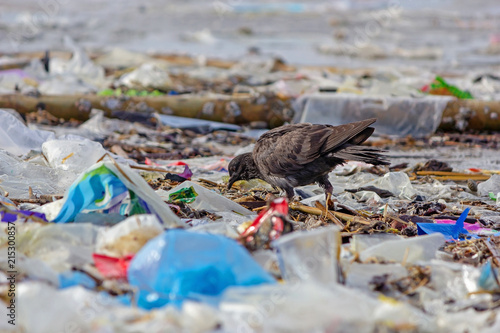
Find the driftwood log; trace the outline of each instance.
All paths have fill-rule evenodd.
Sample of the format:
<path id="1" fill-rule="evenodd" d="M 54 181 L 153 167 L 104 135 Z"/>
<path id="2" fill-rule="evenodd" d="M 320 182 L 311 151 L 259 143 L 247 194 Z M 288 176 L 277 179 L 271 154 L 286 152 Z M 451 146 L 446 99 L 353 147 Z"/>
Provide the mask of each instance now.
<path id="1" fill-rule="evenodd" d="M 195 95 L 162 96 L 146 97 L 129 97 L 125 96 L 117 97 L 90 95 L 60 95 L 35 97 L 17 94 L 0 95 L 0 108 L 13 108 L 23 115 L 40 109 L 45 110 L 57 118 L 87 120 L 93 108 L 103 110 L 108 117 L 122 118 L 123 113 L 137 112 L 146 115 L 156 112 L 164 114 L 236 124 L 249 124 L 253 122 L 260 122 L 271 128 L 281 126 L 285 121 L 289 121 L 293 115 L 287 102 L 273 95 L 255 97 L 247 95 L 228 96 L 222 95 L 211 95 L 207 96 Z"/>
<path id="2" fill-rule="evenodd" d="M 60 95 L 34 97 L 18 94 L 0 95 L 0 108 L 12 108 L 23 114 L 33 112 L 39 109 L 44 109 L 56 117 L 66 119 L 88 120 L 91 108 L 104 110 L 107 117 L 122 118 L 124 114 L 136 113 L 146 116 L 156 112 L 164 114 L 223 122 L 242 125 L 254 122 L 259 122 L 271 128 L 280 126 L 285 122 L 291 120 L 293 115 L 288 102 L 274 95 L 266 95 L 252 96 L 244 94 L 236 95 L 191 95 L 136 97 L 121 96 L 117 97 L 90 95 Z M 446 131 L 461 131 L 468 130 L 491 131 L 500 131 L 500 101 L 462 100 L 457 99 L 449 102 L 443 113 L 439 128 Z"/>

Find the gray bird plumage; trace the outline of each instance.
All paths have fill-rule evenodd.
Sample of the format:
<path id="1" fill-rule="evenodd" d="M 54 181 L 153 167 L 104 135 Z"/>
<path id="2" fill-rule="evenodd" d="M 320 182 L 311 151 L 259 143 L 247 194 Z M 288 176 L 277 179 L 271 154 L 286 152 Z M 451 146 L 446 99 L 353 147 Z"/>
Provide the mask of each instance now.
<path id="1" fill-rule="evenodd" d="M 288 198 L 292 199 L 294 193 L 293 188 L 317 182 L 325 191 L 327 195 L 332 193 L 333 188 L 328 179 L 328 173 L 334 169 L 337 165 L 345 163 L 347 160 L 360 161 L 377 165 L 389 165 L 379 149 L 359 145 L 371 136 L 374 130 L 371 126 L 377 119 L 367 119 L 367 120 L 336 126 L 304 123 L 282 126 L 271 130 L 262 135 L 257 142 L 252 153 L 248 153 L 236 156 L 229 164 L 230 179 L 228 185 L 230 189 L 235 181 L 243 179 L 247 180 L 257 178 L 264 180 L 270 184 L 285 191 Z"/>

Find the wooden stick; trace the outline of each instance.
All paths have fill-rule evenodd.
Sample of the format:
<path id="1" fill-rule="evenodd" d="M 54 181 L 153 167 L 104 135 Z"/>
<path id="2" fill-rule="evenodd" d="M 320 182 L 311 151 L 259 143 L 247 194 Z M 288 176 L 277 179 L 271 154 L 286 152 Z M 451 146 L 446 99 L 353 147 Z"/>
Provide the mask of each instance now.
<path id="1" fill-rule="evenodd" d="M 471 176 L 484 176 L 484 174 L 474 173 L 463 173 L 459 172 L 441 171 L 418 171 L 416 172 L 417 176 L 424 176 L 428 175 L 435 176 L 462 176 L 466 177 Z"/>
<path id="2" fill-rule="evenodd" d="M 338 218 L 333 215 L 331 211 L 327 209 L 318 201 L 315 202 L 316 207 L 323 211 L 327 211 L 327 217 L 333 222 L 341 228 L 342 231 L 345 227 L 345 226 Z"/>
<path id="3" fill-rule="evenodd" d="M 333 211 L 330 211 L 334 216 L 346 222 L 353 222 L 362 224 L 367 225 L 371 225 L 372 223 L 371 221 L 361 218 L 360 217 Z M 296 202 L 292 202 L 288 205 L 291 209 L 295 210 L 314 215 L 320 216 L 323 212 L 321 209 L 304 205 Z"/>

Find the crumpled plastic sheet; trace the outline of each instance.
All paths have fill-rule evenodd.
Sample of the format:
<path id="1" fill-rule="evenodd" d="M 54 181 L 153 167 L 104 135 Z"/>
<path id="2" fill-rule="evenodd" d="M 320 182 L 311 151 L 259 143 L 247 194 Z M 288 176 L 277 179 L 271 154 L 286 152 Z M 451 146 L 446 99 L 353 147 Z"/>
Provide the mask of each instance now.
<path id="1" fill-rule="evenodd" d="M 388 275 L 390 280 L 395 280 L 406 277 L 408 273 L 406 269 L 402 265 L 397 263 L 393 264 L 369 264 L 353 263 L 345 268 L 346 280 L 346 286 L 362 289 L 369 291 L 371 290 L 370 283 L 374 277 L 379 276 Z"/>
<path id="2" fill-rule="evenodd" d="M 69 36 L 64 36 L 64 44 L 73 51 L 72 59 L 68 60 L 69 61 L 56 58 L 51 59 L 50 68 L 50 76 L 55 76 L 59 75 L 62 77 L 70 78 L 73 76 L 84 81 L 85 85 L 92 85 L 98 88 L 103 88 L 109 85 L 109 81 L 105 76 L 105 72 L 104 68 L 95 64 L 85 52 L 83 48 L 72 40 Z M 77 81 L 70 79 L 71 82 L 77 83 Z M 78 90 L 81 86 L 75 85 Z"/>
<path id="3" fill-rule="evenodd" d="M 389 191 L 396 196 L 402 199 L 412 199 L 417 193 L 413 187 L 409 178 L 407 174 L 403 172 L 388 172 L 383 176 L 363 186 L 373 185 L 378 188 Z"/>
<path id="4" fill-rule="evenodd" d="M 8 154 L 4 151 L 0 150 L 0 194 L 6 194 L 2 192 L 8 192 L 10 198 L 21 198 L 19 199 L 29 198 L 29 187 L 31 187 L 35 195 L 50 194 L 59 194 L 64 192 L 76 178 L 77 174 L 69 171 L 53 169 L 47 166 L 45 160 L 33 159 L 29 161 L 24 161 L 18 158 Z"/>
<path id="5" fill-rule="evenodd" d="M 26 126 L 22 121 L 9 112 L 4 109 L 0 109 L 0 123 L 2 124 L 0 127 L 0 149 L 4 149 L 8 152 L 17 156 L 21 156 L 26 154 L 32 150 L 40 151 L 43 143 L 48 140 L 56 138 L 55 137 L 54 133 L 48 131 L 31 129 Z"/>
<path id="6" fill-rule="evenodd" d="M 139 288 L 138 306 L 148 309 L 162 306 L 168 303 L 179 304 L 186 299 L 215 302 L 221 293 L 229 286 L 250 286 L 265 283 L 275 283 L 274 279 L 251 257 L 247 250 L 235 241 L 224 236 L 212 234 L 191 232 L 179 229 L 171 229 L 147 243 L 136 255 L 129 266 L 128 277 L 130 284 Z"/>
<path id="7" fill-rule="evenodd" d="M 80 173 L 94 164 L 107 153 L 100 143 L 86 139 L 82 139 L 80 140 L 50 140 L 43 143 L 42 148 L 43 154 L 52 168 L 57 169 L 68 170 L 76 173 Z"/>
<path id="8" fill-rule="evenodd" d="M 234 287 L 230 288 L 225 292 L 220 305 L 223 321 L 223 326 L 227 331 L 244 332 L 375 332 L 377 325 L 381 324 L 405 327 L 417 327 L 419 331 L 431 331 L 435 326 L 432 318 L 412 306 L 392 299 L 388 301 L 378 300 L 365 293 L 340 285 L 334 285 L 327 288 L 319 284 L 307 283 L 289 283 L 277 285 L 266 285 L 247 288 Z"/>
<path id="9" fill-rule="evenodd" d="M 478 194 L 484 196 L 488 196 L 490 192 L 491 194 L 492 192 L 495 197 L 498 197 L 497 194 L 500 193 L 500 175 L 496 174 L 493 174 L 488 180 L 478 184 Z"/>
<path id="10" fill-rule="evenodd" d="M 315 281 L 322 284 L 329 285 L 338 281 L 338 272 L 337 259 L 339 248 L 341 242 L 339 229 L 336 225 L 308 231 L 297 231 L 283 236 L 273 242 L 272 246 L 277 250 L 281 273 L 287 281 Z"/>
<path id="11" fill-rule="evenodd" d="M 148 88 L 164 90 L 169 90 L 174 88 L 174 85 L 169 75 L 166 70 L 164 70 L 155 64 L 149 63 L 145 63 L 133 71 L 122 75 L 114 84 L 116 86 L 120 86 L 122 85 L 130 88 L 139 89 L 144 89 Z"/>
<path id="12" fill-rule="evenodd" d="M 17 251 L 27 256 L 31 259 L 39 259 L 56 271 L 61 272 L 69 270 L 74 266 L 79 267 L 92 262 L 92 254 L 97 235 L 97 227 L 87 223 L 80 223 L 78 224 L 53 224 L 41 226 L 34 228 L 27 227 L 18 230 L 16 245 Z"/>
<path id="13" fill-rule="evenodd" d="M 156 216 L 152 214 L 138 214 L 129 217 L 121 222 L 108 229 L 100 228 L 98 234 L 96 244 L 96 253 L 104 254 L 109 256 L 120 257 L 137 253 L 140 248 L 150 239 L 155 237 L 163 232 L 163 227 Z"/>
<path id="14" fill-rule="evenodd" d="M 417 237 L 398 240 L 389 240 L 366 249 L 359 254 L 360 260 L 365 261 L 372 257 L 380 259 L 393 261 L 403 263 L 415 263 L 418 261 L 422 261 L 434 259 L 436 256 L 436 251 L 445 243 L 445 237 L 439 233 Z"/>
<path id="15" fill-rule="evenodd" d="M 60 290 L 55 289 L 40 282 L 32 281 L 18 284 L 16 301 L 18 305 L 18 325 L 24 332 L 43 333 L 63 332 L 70 330 L 79 330 L 83 332 L 93 332 L 95 328 L 113 331 L 110 319 L 104 320 L 113 313 L 118 317 L 121 311 L 125 311 L 129 314 L 136 312 L 126 307 L 109 295 L 104 293 L 97 293 L 80 286 L 71 287 Z"/>
<path id="16" fill-rule="evenodd" d="M 389 135 L 423 137 L 434 133 L 438 127 L 441 121 L 442 114 L 448 102 L 455 98 L 443 96 L 427 96 L 423 98 L 401 97 L 372 96 L 340 93 L 317 93 L 303 95 L 294 102 L 294 108 L 296 112 L 294 119 L 294 123 L 305 122 L 320 123 L 338 125 L 370 118 L 377 118 L 377 122 L 373 126 L 376 133 Z"/>
<path id="17" fill-rule="evenodd" d="M 180 309 L 170 306 L 148 311 L 135 307 L 130 307 L 128 299 L 120 297 L 111 297 L 108 293 L 91 291 L 80 286 L 74 286 L 63 289 L 56 289 L 38 281 L 18 282 L 16 302 L 19 306 L 16 326 L 9 325 L 6 320 L 0 322 L 0 332 L 12 332 L 48 333 L 61 332 L 185 332 L 200 333 L 216 330 L 220 321 L 218 311 L 209 305 L 195 302 L 185 302 Z M 1 300 L 0 315 L 5 319 L 8 309 Z"/>

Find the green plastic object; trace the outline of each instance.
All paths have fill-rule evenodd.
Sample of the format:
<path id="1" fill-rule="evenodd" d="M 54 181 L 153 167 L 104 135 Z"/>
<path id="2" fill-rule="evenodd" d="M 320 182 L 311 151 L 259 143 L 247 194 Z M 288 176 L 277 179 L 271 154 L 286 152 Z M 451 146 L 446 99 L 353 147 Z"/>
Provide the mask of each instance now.
<path id="1" fill-rule="evenodd" d="M 473 99 L 473 97 L 471 93 L 460 89 L 455 86 L 451 85 L 445 81 L 442 77 L 438 76 L 436 76 L 434 81 L 430 86 L 431 90 L 443 89 L 443 88 L 447 90 L 454 96 L 460 99 Z"/>
<path id="2" fill-rule="evenodd" d="M 185 203 L 193 203 L 198 195 L 194 189 L 192 185 L 191 187 L 183 188 L 169 195 L 169 202 L 174 203 L 184 202 Z"/>

